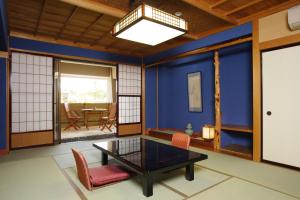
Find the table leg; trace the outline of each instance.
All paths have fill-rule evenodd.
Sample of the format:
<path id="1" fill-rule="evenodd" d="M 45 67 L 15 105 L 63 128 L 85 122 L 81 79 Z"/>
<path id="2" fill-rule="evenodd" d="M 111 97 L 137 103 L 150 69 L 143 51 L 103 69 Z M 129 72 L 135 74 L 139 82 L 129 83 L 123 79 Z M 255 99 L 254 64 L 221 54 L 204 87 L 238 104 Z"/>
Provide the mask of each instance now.
<path id="1" fill-rule="evenodd" d="M 153 179 L 151 175 L 147 174 L 148 175 L 144 175 L 142 179 L 143 188 L 143 192 L 144 196 L 148 197 L 153 195 Z"/>
<path id="2" fill-rule="evenodd" d="M 186 164 L 186 169 L 185 176 L 186 180 L 192 181 L 193 179 L 194 181 L 194 163 L 191 164 L 187 165 Z"/>
<path id="3" fill-rule="evenodd" d="M 107 165 L 108 163 L 108 154 L 102 151 L 102 165 Z"/>

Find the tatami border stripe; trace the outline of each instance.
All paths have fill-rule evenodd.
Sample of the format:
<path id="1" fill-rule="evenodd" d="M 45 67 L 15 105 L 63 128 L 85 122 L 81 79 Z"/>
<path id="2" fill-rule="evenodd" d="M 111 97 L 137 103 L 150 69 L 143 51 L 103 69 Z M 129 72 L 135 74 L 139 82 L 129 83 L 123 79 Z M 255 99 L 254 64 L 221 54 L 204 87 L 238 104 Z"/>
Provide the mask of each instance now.
<path id="1" fill-rule="evenodd" d="M 65 169 L 60 168 L 60 167 L 54 158 L 52 156 L 52 158 L 61 172 L 68 181 L 71 186 L 75 191 L 77 193 L 81 200 L 88 200 L 88 199 L 80 189 L 72 180 L 64 170 Z"/>
<path id="2" fill-rule="evenodd" d="M 178 190 L 162 182 L 159 182 L 159 184 L 174 192 L 183 197 L 186 198 L 189 196 L 187 195 L 182 192 L 181 192 Z"/>
<path id="3" fill-rule="evenodd" d="M 232 178 L 234 177 L 229 177 L 219 182 L 204 189 L 198 192 L 191 195 L 184 199 L 185 200 L 185 199 L 189 199 L 190 198 L 206 191 L 212 188 L 225 182 L 231 179 Z"/>
<path id="4" fill-rule="evenodd" d="M 230 176 L 244 181 L 260 186 L 270 190 L 272 190 L 280 193 L 286 195 L 300 200 L 300 197 L 298 197 L 294 195 L 289 194 L 285 192 L 283 192 L 265 185 L 251 181 L 243 178 L 228 174 L 217 170 L 213 169 L 203 166 L 199 165 L 200 164 L 195 164 L 196 166 L 204 168 L 215 172 L 220 173 L 224 175 Z"/>

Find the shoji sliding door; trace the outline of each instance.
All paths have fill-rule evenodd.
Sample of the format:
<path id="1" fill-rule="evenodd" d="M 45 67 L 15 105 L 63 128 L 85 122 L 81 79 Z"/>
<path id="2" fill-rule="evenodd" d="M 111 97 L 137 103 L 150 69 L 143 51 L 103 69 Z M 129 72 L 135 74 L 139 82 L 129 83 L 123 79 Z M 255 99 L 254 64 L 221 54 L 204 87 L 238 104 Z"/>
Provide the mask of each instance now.
<path id="1" fill-rule="evenodd" d="M 16 148 L 39 145 L 49 144 L 53 143 L 53 57 L 40 56 L 22 53 L 17 53 L 13 52 L 11 62 L 11 105 L 11 148 Z"/>
<path id="2" fill-rule="evenodd" d="M 121 136 L 141 133 L 141 92 L 141 66 L 122 65 L 122 64 L 118 66 L 118 131 L 118 135 Z"/>

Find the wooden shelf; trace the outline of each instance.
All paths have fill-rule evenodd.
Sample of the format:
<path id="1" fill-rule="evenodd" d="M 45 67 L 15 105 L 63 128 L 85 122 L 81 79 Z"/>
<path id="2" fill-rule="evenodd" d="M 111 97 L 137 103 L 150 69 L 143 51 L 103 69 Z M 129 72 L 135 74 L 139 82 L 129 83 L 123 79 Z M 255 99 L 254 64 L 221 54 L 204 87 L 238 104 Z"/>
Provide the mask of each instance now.
<path id="1" fill-rule="evenodd" d="M 248 133 L 252 134 L 253 131 L 251 127 L 247 126 L 234 125 L 228 124 L 222 124 L 221 129 L 222 130 L 235 131 L 239 132 Z"/>
<path id="2" fill-rule="evenodd" d="M 197 147 L 197 148 L 201 148 L 214 151 L 213 150 L 213 140 L 205 140 L 201 137 L 202 135 L 202 133 L 196 132 L 191 136 L 190 146 Z M 171 141 L 172 139 L 172 134 L 163 133 L 154 129 L 149 131 L 149 136 L 155 137 L 157 138 L 166 140 Z M 170 129 L 167 130 L 174 130 L 178 131 L 183 132 L 182 130 Z M 160 129 L 163 130 L 165 129 Z"/>
<path id="3" fill-rule="evenodd" d="M 230 144 L 230 145 L 223 147 L 220 149 L 221 152 L 226 153 L 228 154 L 237 156 L 252 160 L 252 149 L 249 147 L 244 146 L 236 144 Z"/>

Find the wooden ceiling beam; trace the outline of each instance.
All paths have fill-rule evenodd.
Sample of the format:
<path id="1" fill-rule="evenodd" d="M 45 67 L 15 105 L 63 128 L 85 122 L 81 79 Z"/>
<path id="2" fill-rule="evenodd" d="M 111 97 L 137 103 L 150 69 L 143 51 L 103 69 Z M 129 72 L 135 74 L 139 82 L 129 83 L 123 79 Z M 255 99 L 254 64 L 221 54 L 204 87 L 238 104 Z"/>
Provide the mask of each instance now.
<path id="1" fill-rule="evenodd" d="M 45 11 L 45 7 L 46 7 L 47 0 L 43 0 L 40 12 L 38 18 L 36 26 L 34 33 L 34 35 L 36 35 L 38 31 L 41 21 L 41 19 Z"/>
<path id="2" fill-rule="evenodd" d="M 261 18 L 275 13 L 290 8 L 299 4 L 300 2 L 299 0 L 290 0 L 279 4 L 277 6 L 273 6 L 268 9 L 265 9 L 261 11 L 251 15 L 245 17 L 238 20 L 238 23 L 241 24 L 251 21 L 255 19 Z"/>
<path id="3" fill-rule="evenodd" d="M 104 38 L 107 37 L 105 36 L 111 33 L 109 32 L 102 34 L 98 37 L 100 38 L 98 38 L 91 43 L 89 44 L 92 46 L 94 46 L 100 41 Z"/>
<path id="4" fill-rule="evenodd" d="M 73 10 L 67 19 L 64 23 L 62 27 L 61 26 L 60 30 L 55 39 L 61 38 L 60 37 L 61 35 L 68 23 L 69 23 L 76 13 L 78 11 L 79 7 L 75 6 Z"/>
<path id="5" fill-rule="evenodd" d="M 252 1 L 251 1 L 243 5 L 229 11 L 224 14 L 227 16 L 228 16 L 233 14 L 239 11 L 247 8 L 258 3 L 262 1 L 263 0 L 254 0 Z"/>
<path id="6" fill-rule="evenodd" d="M 82 32 L 76 41 L 73 42 L 75 43 L 80 42 L 82 38 L 82 36 L 88 32 L 90 29 L 91 31 L 91 28 L 95 25 L 101 20 L 104 15 L 105 14 L 100 14 L 86 29 Z"/>
<path id="7" fill-rule="evenodd" d="M 236 20 L 231 18 L 227 16 L 222 12 L 212 9 L 210 5 L 203 0 L 182 0 L 185 2 L 189 4 L 206 12 L 212 15 L 213 15 L 218 18 L 228 22 L 229 23 L 233 24 L 237 24 L 237 22 Z"/>
<path id="8" fill-rule="evenodd" d="M 121 18 L 125 16 L 128 12 L 124 10 L 119 9 L 105 4 L 95 0 L 60 0 L 60 1 L 80 7 L 90 10 L 105 14 L 119 18 Z"/>
<path id="9" fill-rule="evenodd" d="M 34 34 L 30 33 L 21 32 L 12 30 L 11 32 L 10 30 L 10 36 L 11 36 L 28 39 L 38 41 L 46 42 L 50 43 L 63 45 L 76 47 L 94 50 L 106 52 L 115 53 L 124 55 L 139 56 L 143 56 L 140 54 L 133 54 L 128 52 L 123 49 L 114 48 L 106 49 L 104 47 L 98 46 L 94 46 L 92 47 L 91 45 L 84 43 L 75 43 L 72 41 L 61 39 L 57 39 L 54 37 L 38 34 L 35 36 Z"/>
<path id="10" fill-rule="evenodd" d="M 212 9 L 213 9 L 227 2 L 229 0 L 220 0 L 209 7 L 211 8 Z"/>

